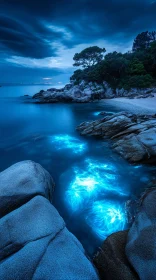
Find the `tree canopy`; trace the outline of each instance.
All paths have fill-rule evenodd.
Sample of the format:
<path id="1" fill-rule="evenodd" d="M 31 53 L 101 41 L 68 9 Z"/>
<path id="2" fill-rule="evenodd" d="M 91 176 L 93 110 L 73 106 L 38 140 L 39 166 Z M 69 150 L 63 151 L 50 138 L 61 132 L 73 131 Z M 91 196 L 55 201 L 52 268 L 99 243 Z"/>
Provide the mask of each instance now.
<path id="1" fill-rule="evenodd" d="M 73 60 L 75 61 L 73 65 L 76 66 L 82 66 L 83 68 L 87 68 L 93 66 L 102 61 L 104 57 L 104 53 L 106 52 L 105 48 L 99 48 L 98 46 L 94 46 L 85 49 L 79 53 L 76 53 L 74 56 Z"/>
<path id="2" fill-rule="evenodd" d="M 156 40 L 154 40 L 156 32 L 150 32 L 150 40 L 148 40 L 149 44 L 144 45 L 144 47 L 138 47 L 135 51 L 122 54 L 123 53 L 115 52 L 109 53 L 104 56 L 105 50 L 98 47 L 91 47 L 86 49 L 79 54 L 75 54 L 74 59 L 75 62 L 74 65 L 83 67 L 83 68 L 76 70 L 70 79 L 78 83 L 82 80 L 96 82 L 100 84 L 104 81 L 108 82 L 112 88 L 121 88 L 129 89 L 134 87 L 137 88 L 145 88 L 149 87 L 156 86 Z M 149 32 L 144 32 L 138 35 L 137 40 L 143 40 L 140 38 L 145 38 L 146 43 L 147 36 L 149 36 Z M 142 46 L 142 43 L 138 43 L 137 47 L 138 46 Z"/>
<path id="3" fill-rule="evenodd" d="M 135 51 L 142 49 L 145 49 L 151 46 L 149 45 L 156 40 L 156 33 L 155 31 L 151 32 L 145 31 L 147 32 L 143 32 L 139 34 L 138 34 L 134 41 L 132 50 Z"/>

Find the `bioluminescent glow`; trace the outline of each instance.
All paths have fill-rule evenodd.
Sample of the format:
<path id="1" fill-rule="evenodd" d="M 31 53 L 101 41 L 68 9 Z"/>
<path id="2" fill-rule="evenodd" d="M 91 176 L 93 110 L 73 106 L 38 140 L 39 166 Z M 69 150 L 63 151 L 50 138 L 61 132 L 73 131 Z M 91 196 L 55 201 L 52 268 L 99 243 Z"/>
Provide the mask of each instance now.
<path id="1" fill-rule="evenodd" d="M 142 167 L 142 165 L 138 165 L 133 167 L 136 169 L 138 169 Z"/>
<path id="2" fill-rule="evenodd" d="M 75 177 L 73 181 L 71 183 L 66 193 L 67 199 L 71 206 L 73 210 L 77 210 L 80 208 L 82 203 L 86 202 L 87 203 L 90 198 L 91 198 L 93 194 L 96 195 L 97 188 L 96 188 L 99 183 L 98 182 L 94 176 L 88 174 L 88 177 L 87 174 L 85 172 L 80 174 L 77 174 L 76 170 L 75 173 Z"/>
<path id="3" fill-rule="evenodd" d="M 101 112 L 94 112 L 93 114 L 94 116 L 98 116 Z"/>
<path id="4" fill-rule="evenodd" d="M 100 171 L 101 170 L 105 171 L 105 172 L 107 171 L 116 172 L 117 168 L 114 165 L 106 163 L 102 163 L 96 160 L 88 159 L 86 159 L 85 162 L 87 165 L 90 171 L 95 171 L 96 169 Z"/>
<path id="5" fill-rule="evenodd" d="M 116 168 L 112 165 L 101 163 L 93 160 L 87 159 L 84 164 L 82 168 L 73 168 L 74 174 L 74 178 L 70 184 L 66 192 L 66 199 L 70 205 L 74 212 L 80 208 L 86 206 L 88 202 L 90 202 L 98 198 L 99 194 L 101 197 L 109 193 L 113 193 L 117 195 L 123 196 L 127 195 L 128 190 L 123 189 L 120 185 L 118 181 L 119 181 L 119 175 L 115 173 Z"/>
<path id="6" fill-rule="evenodd" d="M 52 143 L 54 143 L 57 149 L 57 150 L 68 149 L 72 151 L 72 152 L 76 154 L 81 153 L 83 153 L 86 149 L 87 148 L 86 144 L 81 141 L 78 139 L 69 135 L 56 135 L 50 138 Z"/>
<path id="7" fill-rule="evenodd" d="M 99 116 L 101 113 L 101 118 L 102 116 L 101 112 L 103 111 L 96 111 L 98 112 L 93 112 L 94 117 L 95 116 Z M 113 112 L 109 111 L 111 112 L 105 112 L 107 115 L 111 115 L 115 113 Z"/>
<path id="8" fill-rule="evenodd" d="M 118 231 L 123 230 L 126 224 L 126 215 L 123 207 L 118 203 L 116 203 L 112 201 L 103 200 L 101 201 L 94 202 L 94 203 L 88 216 L 86 219 L 88 224 L 92 227 L 93 231 L 102 239 L 104 239 L 109 235 L 113 233 Z"/>

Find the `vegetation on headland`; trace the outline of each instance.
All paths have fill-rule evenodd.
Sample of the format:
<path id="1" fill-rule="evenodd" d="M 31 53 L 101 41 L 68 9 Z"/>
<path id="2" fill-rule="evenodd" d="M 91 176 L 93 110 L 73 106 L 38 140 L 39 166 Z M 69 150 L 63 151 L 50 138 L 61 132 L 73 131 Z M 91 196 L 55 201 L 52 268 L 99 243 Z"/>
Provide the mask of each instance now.
<path id="1" fill-rule="evenodd" d="M 147 88 L 151 87 L 156 86 L 156 32 L 147 32 L 140 33 L 135 39 L 133 45 L 132 51 L 124 54 L 116 52 L 109 53 L 104 56 L 106 50 L 96 46 L 88 48 L 79 53 L 75 54 L 74 58 L 74 66 L 81 66 L 81 69 L 76 70 L 70 79 L 75 81 L 75 84 L 79 84 L 83 80 L 90 82 L 96 82 L 100 84 L 105 81 L 113 88 L 123 88 L 128 90 L 131 88 Z"/>

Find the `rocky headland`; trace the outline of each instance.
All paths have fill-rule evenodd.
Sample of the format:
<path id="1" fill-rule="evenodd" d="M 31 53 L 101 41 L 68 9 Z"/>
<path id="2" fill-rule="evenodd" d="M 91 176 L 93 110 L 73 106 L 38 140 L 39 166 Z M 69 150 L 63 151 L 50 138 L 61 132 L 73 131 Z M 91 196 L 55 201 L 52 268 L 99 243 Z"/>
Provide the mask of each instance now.
<path id="1" fill-rule="evenodd" d="M 75 85 L 74 81 L 62 88 L 61 89 L 51 88 L 45 91 L 43 90 L 33 96 L 35 103 L 55 103 L 59 102 L 68 103 L 86 103 L 95 101 L 103 99 L 110 99 L 120 97 L 127 97 L 131 99 L 136 98 L 143 98 L 154 97 L 154 92 L 156 92 L 155 88 L 151 88 L 141 89 L 132 88 L 131 90 L 125 90 L 122 88 L 113 89 L 107 84 L 109 83 L 103 82 L 102 84 L 98 84 L 94 82 L 87 83 L 86 81 L 82 80 L 79 84 Z"/>
<path id="2" fill-rule="evenodd" d="M 83 136 L 91 136 L 98 137 L 102 139 L 110 139 L 112 142 L 112 148 L 125 159 L 133 163 L 143 162 L 146 163 L 156 163 L 156 114 L 152 115 L 137 115 L 126 112 L 121 112 L 110 115 L 105 114 L 107 113 L 100 113 L 104 116 L 102 118 L 95 121 L 85 122 L 81 123 L 77 128 L 77 131 Z"/>

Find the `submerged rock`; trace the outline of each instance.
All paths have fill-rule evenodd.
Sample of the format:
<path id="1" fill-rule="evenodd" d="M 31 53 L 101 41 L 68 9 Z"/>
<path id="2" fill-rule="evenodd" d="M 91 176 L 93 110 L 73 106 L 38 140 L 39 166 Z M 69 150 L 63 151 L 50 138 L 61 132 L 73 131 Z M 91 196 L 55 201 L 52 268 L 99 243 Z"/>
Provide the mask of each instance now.
<path id="1" fill-rule="evenodd" d="M 138 162 L 147 162 L 156 163 L 156 115 L 136 115 L 124 112 L 120 112 L 115 114 L 106 116 L 100 120 L 94 121 L 89 122 L 80 124 L 77 128 L 81 135 L 97 136 L 103 139 L 108 138 L 112 140 L 113 142 L 112 148 L 123 157 L 133 163 Z"/>
<path id="2" fill-rule="evenodd" d="M 39 279 L 48 280 L 52 279 L 56 280 L 60 279 L 95 280 L 99 279 L 96 271 L 94 267 L 87 257 L 83 248 L 79 241 L 68 231 L 63 220 L 57 211 L 51 203 L 54 184 L 52 179 L 48 172 L 43 169 L 40 165 L 30 161 L 25 161 L 14 165 L 6 170 L 0 173 L 0 279 L 11 280 L 18 280 L 16 279 L 28 280 L 32 279 L 35 280 Z"/>

